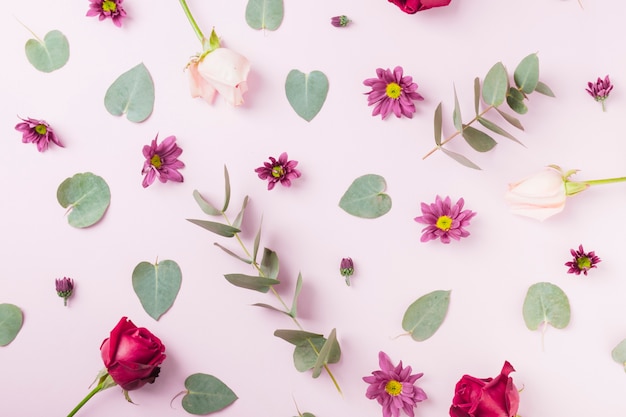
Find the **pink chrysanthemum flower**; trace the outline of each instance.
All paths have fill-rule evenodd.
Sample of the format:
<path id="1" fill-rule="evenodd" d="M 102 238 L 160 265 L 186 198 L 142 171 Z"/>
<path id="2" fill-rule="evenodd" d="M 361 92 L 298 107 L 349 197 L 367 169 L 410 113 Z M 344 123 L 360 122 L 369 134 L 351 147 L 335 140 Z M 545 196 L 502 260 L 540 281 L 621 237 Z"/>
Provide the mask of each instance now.
<path id="1" fill-rule="evenodd" d="M 90 7 L 85 16 L 98 16 L 100 21 L 110 17 L 116 26 L 121 27 L 122 21 L 126 16 L 126 13 L 122 6 L 123 0 L 90 0 Z"/>
<path id="2" fill-rule="evenodd" d="M 61 279 L 55 279 L 55 288 L 58 296 L 64 299 L 64 306 L 67 306 L 67 301 L 70 296 L 72 296 L 74 288 L 74 281 L 70 278 L 64 277 Z"/>
<path id="3" fill-rule="evenodd" d="M 175 143 L 176 137 L 170 136 L 157 145 L 158 134 L 150 144 L 143 147 L 143 154 L 146 159 L 141 173 L 145 175 L 142 184 L 144 188 L 152 184 L 157 177 L 160 182 L 164 183 L 168 181 L 183 182 L 183 176 L 177 170 L 185 166 L 183 162 L 178 159 L 183 150 Z"/>
<path id="4" fill-rule="evenodd" d="M 401 360 L 398 365 L 394 367 L 388 355 L 381 351 L 379 354 L 379 362 L 380 370 L 372 372 L 372 376 L 363 377 L 364 381 L 370 384 L 366 392 L 366 397 L 370 399 L 375 399 L 382 405 L 383 417 L 398 417 L 402 409 L 409 417 L 414 417 L 414 409 L 418 403 L 428 398 L 426 394 L 421 388 L 415 386 L 416 380 L 422 377 L 424 373 L 411 374 L 412 370 L 411 365 L 403 368 Z"/>
<path id="5" fill-rule="evenodd" d="M 599 76 L 595 83 L 591 82 L 588 82 L 588 87 L 586 90 L 596 101 L 601 102 L 602 107 L 603 111 L 607 111 L 606 110 L 604 102 L 609 96 L 609 94 L 613 88 L 608 75 L 607 74 L 603 81 Z"/>
<path id="6" fill-rule="evenodd" d="M 291 187 L 291 180 L 301 177 L 301 172 L 295 168 L 298 164 L 298 161 L 288 160 L 288 154 L 284 151 L 277 160 L 273 157 L 269 156 L 270 162 L 264 162 L 264 166 L 254 169 L 260 179 L 268 180 L 268 190 L 272 190 L 275 186 L 277 182 L 280 182 L 282 186 Z"/>
<path id="7" fill-rule="evenodd" d="M 579 245 L 578 250 L 572 249 L 570 250 L 573 260 L 565 263 L 564 265 L 569 267 L 568 273 L 572 273 L 578 275 L 582 273 L 586 276 L 591 268 L 596 268 L 598 263 L 602 260 L 597 256 L 596 256 L 594 251 L 585 252 L 582 245 Z"/>
<path id="8" fill-rule="evenodd" d="M 363 84 L 372 88 L 370 92 L 364 94 L 368 94 L 368 105 L 376 105 L 371 116 L 376 116 L 380 114 L 382 119 L 384 119 L 393 112 L 398 119 L 403 115 L 411 119 L 416 110 L 413 101 L 425 99 L 417 92 L 418 85 L 414 83 L 411 76 L 403 76 L 403 67 L 397 66 L 392 73 L 390 69 L 384 70 L 381 68 L 376 69 L 377 78 L 370 78 L 365 80 Z"/>
<path id="9" fill-rule="evenodd" d="M 46 121 L 29 118 L 25 119 L 20 119 L 24 122 L 16 124 L 15 129 L 22 132 L 22 143 L 35 143 L 39 152 L 43 152 L 47 150 L 50 142 L 51 142 L 61 147 L 63 147 L 50 125 Z"/>
<path id="10" fill-rule="evenodd" d="M 469 210 L 463 210 L 464 202 L 463 198 L 459 199 L 457 203 L 451 206 L 451 200 L 449 196 L 442 200 L 440 196 L 436 196 L 436 201 L 432 204 L 421 203 L 421 210 L 423 215 L 415 218 L 414 221 L 428 225 L 422 231 L 421 241 L 425 242 L 432 240 L 440 239 L 442 243 L 449 244 L 452 239 L 459 240 L 471 234 L 463 227 L 470 226 L 470 220 L 477 214 Z"/>

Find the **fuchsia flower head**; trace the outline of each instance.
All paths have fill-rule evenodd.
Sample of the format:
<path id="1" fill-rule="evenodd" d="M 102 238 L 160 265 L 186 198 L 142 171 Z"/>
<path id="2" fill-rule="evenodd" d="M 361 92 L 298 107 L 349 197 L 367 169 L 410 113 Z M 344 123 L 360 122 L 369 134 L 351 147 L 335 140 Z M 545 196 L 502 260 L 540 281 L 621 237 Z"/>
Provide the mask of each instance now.
<path id="1" fill-rule="evenodd" d="M 58 146 L 63 147 L 63 146 L 55 134 L 51 126 L 46 121 L 29 118 L 23 119 L 23 123 L 18 123 L 15 127 L 16 130 L 22 132 L 22 143 L 35 143 L 39 152 L 47 151 L 50 141 Z"/>
<path id="2" fill-rule="evenodd" d="M 274 157 L 269 156 L 270 162 L 264 162 L 264 166 L 254 169 L 260 179 L 268 180 L 268 190 L 272 190 L 279 181 L 282 186 L 291 187 L 291 180 L 301 177 L 301 172 L 295 168 L 298 164 L 298 161 L 288 160 L 288 153 L 282 152 L 277 161 Z"/>
<path id="3" fill-rule="evenodd" d="M 597 264 L 602 261 L 595 253 L 594 251 L 585 252 L 582 245 L 579 245 L 578 250 L 572 249 L 570 250 L 573 260 L 565 263 L 565 266 L 569 267 L 567 272 L 578 275 L 582 273 L 586 276 L 588 275 L 588 271 L 593 268 L 597 268 Z"/>
<path id="4" fill-rule="evenodd" d="M 415 218 L 416 222 L 427 225 L 422 231 L 422 236 L 420 240 L 424 242 L 432 240 L 440 239 L 442 243 L 449 244 L 452 239 L 459 240 L 471 234 L 464 228 L 470 225 L 470 220 L 477 214 L 469 210 L 463 210 L 464 202 L 463 198 L 460 199 L 452 206 L 450 197 L 446 197 L 443 201 L 440 196 L 436 196 L 436 201 L 432 204 L 421 203 L 421 210 L 423 215 Z"/>
<path id="5" fill-rule="evenodd" d="M 100 21 L 101 21 L 107 18 L 111 18 L 113 22 L 117 27 L 121 27 L 122 21 L 126 16 L 126 13 L 122 6 L 123 0 L 90 0 L 90 7 L 85 16 L 98 16 Z"/>
<path id="6" fill-rule="evenodd" d="M 183 162 L 178 159 L 183 150 L 177 145 L 175 136 L 170 136 L 157 145 L 158 134 L 150 144 L 143 147 L 143 154 L 146 159 L 142 171 L 145 176 L 142 184 L 144 188 L 152 184 L 157 177 L 160 182 L 164 183 L 168 181 L 183 182 L 183 176 L 177 170 L 185 166 Z"/>
<path id="7" fill-rule="evenodd" d="M 418 85 L 414 83 L 411 76 L 403 76 L 403 68 L 400 66 L 396 66 L 393 72 L 389 69 L 384 70 L 381 68 L 376 69 L 377 78 L 371 78 L 364 80 L 363 84 L 372 88 L 370 92 L 364 93 L 368 95 L 368 106 L 375 105 L 372 116 L 376 116 L 380 114 L 383 120 L 392 113 L 399 119 L 402 115 L 411 119 L 416 110 L 413 100 L 420 101 L 424 99 L 417 91 Z"/>
<path id="8" fill-rule="evenodd" d="M 601 102 L 603 111 L 607 111 L 606 110 L 604 102 L 609 96 L 609 94 L 613 88 L 613 86 L 609 78 L 609 75 L 605 75 L 607 76 L 602 80 L 599 76 L 595 83 L 591 82 L 588 82 L 588 87 L 586 90 L 590 96 L 592 96 L 596 101 Z"/>

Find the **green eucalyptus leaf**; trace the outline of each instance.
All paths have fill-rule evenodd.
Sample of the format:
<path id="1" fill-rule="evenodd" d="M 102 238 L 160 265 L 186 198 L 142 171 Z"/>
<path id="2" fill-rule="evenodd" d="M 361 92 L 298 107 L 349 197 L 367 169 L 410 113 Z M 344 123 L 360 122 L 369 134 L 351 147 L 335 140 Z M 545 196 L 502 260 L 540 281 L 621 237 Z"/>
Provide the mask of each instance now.
<path id="1" fill-rule="evenodd" d="M 140 262 L 134 269 L 132 275 L 132 282 L 133 288 L 141 303 L 145 311 L 154 319 L 158 321 L 163 314 L 170 309 L 174 302 L 180 289 L 182 280 L 182 274 L 180 268 L 176 262 L 169 260 L 165 260 L 154 264 L 147 262 Z"/>
<path id="2" fill-rule="evenodd" d="M 118 77 L 108 89 L 105 95 L 104 102 L 106 108 L 109 113 L 115 116 L 120 116 L 126 114 L 127 119 L 132 122 L 140 123 L 147 119 L 151 114 L 153 110 L 155 98 L 155 92 L 153 80 L 148 70 L 144 64 L 140 63 Z"/>
<path id="3" fill-rule="evenodd" d="M 324 103 L 328 93 L 329 87 L 329 83 L 325 74 L 319 71 L 312 71 L 308 75 L 296 69 L 292 69 L 289 73 L 286 79 L 285 86 L 285 90 L 288 101 L 297 114 L 308 122 L 309 122 L 319 113 Z"/>
<path id="4" fill-rule="evenodd" d="M 245 13 L 245 18 L 248 25 L 254 29 L 265 29 L 273 31 L 279 28 L 284 16 L 284 9 L 283 0 L 248 0 Z"/>
<path id="5" fill-rule="evenodd" d="M 293 317 L 297 317 L 297 303 L 299 295 L 300 294 L 303 282 L 301 273 L 299 273 L 297 278 L 294 295 L 292 302 L 292 305 L 290 310 L 289 315 Z"/>
<path id="6" fill-rule="evenodd" d="M 508 86 L 508 76 L 504 66 L 500 61 L 491 68 L 485 77 L 482 88 L 482 93 L 483 101 L 487 104 L 496 107 L 503 103 L 506 97 L 506 93 Z"/>
<path id="7" fill-rule="evenodd" d="M 510 87 L 507 94 L 507 97 L 510 97 L 518 101 L 524 101 L 526 97 L 523 92 L 514 87 Z"/>
<path id="8" fill-rule="evenodd" d="M 201 209 L 205 214 L 216 216 L 222 215 L 223 213 L 211 204 L 196 190 L 193 191 L 193 196 L 195 200 Z"/>
<path id="9" fill-rule="evenodd" d="M 435 142 L 437 146 L 441 146 L 442 132 L 442 103 L 440 102 L 435 111 L 434 116 L 434 130 Z"/>
<path id="10" fill-rule="evenodd" d="M 110 204 L 111 193 L 108 186 L 104 179 L 91 173 L 80 173 L 64 180 L 59 186 L 57 190 L 57 199 L 62 208 L 69 208 L 68 223 L 72 226 L 78 228 L 86 228 L 96 223 L 101 220 Z"/>
<path id="11" fill-rule="evenodd" d="M 540 282 L 530 286 L 526 295 L 523 305 L 523 316 L 527 327 L 531 330 L 537 330 L 542 323 L 549 324 L 558 329 L 564 328 L 569 324 L 570 318 L 570 306 L 569 301 L 565 293 L 556 285 L 546 282 Z"/>
<path id="12" fill-rule="evenodd" d="M 523 146 L 524 146 L 522 143 L 509 133 L 492 122 L 482 117 L 480 117 L 476 120 L 482 125 L 493 132 L 512 140 L 518 143 Z"/>
<path id="13" fill-rule="evenodd" d="M 43 40 L 39 39 L 30 39 L 26 42 L 25 51 L 28 61 L 38 70 L 42 72 L 49 73 L 63 67 L 69 61 L 69 42 L 63 33 L 57 30 L 52 30 L 45 35 Z"/>
<path id="14" fill-rule="evenodd" d="M 535 89 L 538 83 L 539 75 L 539 63 L 537 54 L 534 53 L 527 56 L 519 63 L 514 72 L 514 81 L 516 85 L 523 93 L 528 94 L 532 93 Z"/>
<path id="15" fill-rule="evenodd" d="M 479 152 L 486 152 L 492 149 L 497 143 L 495 140 L 485 133 L 470 126 L 464 126 L 462 134 L 463 137 L 470 146 L 475 150 Z"/>
<path id="16" fill-rule="evenodd" d="M 275 336 L 280 338 L 296 346 L 304 345 L 308 345 L 310 339 L 323 339 L 323 335 L 299 330 L 279 329 L 274 332 Z"/>
<path id="17" fill-rule="evenodd" d="M 551 89 L 544 83 L 540 81 L 539 80 L 535 88 L 535 91 L 541 94 L 551 97 L 555 97 L 555 95 Z"/>
<path id="18" fill-rule="evenodd" d="M 251 305 L 264 308 L 290 316 L 291 316 L 291 314 L 287 312 L 275 307 L 265 303 L 255 303 Z"/>
<path id="19" fill-rule="evenodd" d="M 257 257 L 259 248 L 261 235 L 262 225 L 262 220 L 264 219 L 261 219 L 260 225 L 254 240 L 253 247 L 253 253 L 252 258 L 253 262 L 256 262 Z"/>
<path id="20" fill-rule="evenodd" d="M 215 222 L 208 221 L 195 219 L 187 219 L 188 221 L 201 227 L 212 232 L 224 237 L 233 237 L 235 234 L 240 232 L 240 230 L 231 226 Z"/>
<path id="21" fill-rule="evenodd" d="M 341 198 L 338 206 L 348 213 L 355 216 L 363 218 L 377 218 L 385 214 L 391 209 L 392 203 L 391 198 L 383 192 L 386 188 L 386 184 L 385 180 L 382 176 L 374 174 L 366 174 L 354 180 L 348 189 Z"/>
<path id="22" fill-rule="evenodd" d="M 261 271 L 266 278 L 277 279 L 279 272 L 279 261 L 278 257 L 276 253 L 270 249 L 264 248 L 263 256 L 261 262 Z"/>
<path id="23" fill-rule="evenodd" d="M 256 276 L 252 276 L 243 274 L 226 274 L 225 277 L 230 283 L 238 287 L 258 291 L 264 293 L 268 292 L 271 286 L 276 285 L 280 283 L 280 281 L 273 279 Z"/>
<path id="24" fill-rule="evenodd" d="M 240 210 L 232 224 L 233 226 L 234 227 L 240 229 L 242 223 L 245 210 L 247 206 L 249 200 L 248 196 L 245 196 L 243 201 L 241 210 Z"/>
<path id="25" fill-rule="evenodd" d="M 313 368 L 316 364 L 319 353 L 327 340 L 323 337 L 311 338 L 308 343 L 304 343 L 296 346 L 293 353 L 294 363 L 295 366 L 298 371 L 303 372 Z M 327 363 L 336 363 L 340 360 L 341 352 L 339 344 L 335 341 L 330 347 L 330 352 L 327 359 Z"/>
<path id="26" fill-rule="evenodd" d="M 315 417 L 315 415 L 312 415 L 314 414 L 307 412 L 305 412 L 301 414 L 300 413 L 299 417 Z"/>
<path id="27" fill-rule="evenodd" d="M 527 113 L 528 109 L 524 102 L 520 100 L 519 100 L 512 95 L 508 95 L 506 100 L 509 107 L 514 111 L 519 114 L 523 114 Z"/>
<path id="28" fill-rule="evenodd" d="M 454 101 L 453 120 L 453 124 L 458 132 L 462 130 L 462 119 L 461 114 L 460 107 L 455 87 L 453 87 L 454 93 Z"/>
<path id="29" fill-rule="evenodd" d="M 623 366 L 625 371 L 626 371 L 626 339 L 624 339 L 612 350 L 611 354 L 614 361 L 622 365 Z"/>
<path id="30" fill-rule="evenodd" d="M 419 298 L 409 306 L 404 315 L 402 322 L 403 329 L 410 333 L 413 339 L 417 341 L 424 341 L 431 337 L 439 328 L 442 324 L 448 310 L 451 291 L 438 290 L 424 295 Z"/>
<path id="31" fill-rule="evenodd" d="M 235 393 L 219 379 L 211 375 L 200 373 L 195 373 L 186 378 L 185 385 L 187 392 L 182 401 L 182 406 L 188 413 L 196 415 L 206 415 L 224 409 L 238 399 Z"/>
<path id="32" fill-rule="evenodd" d="M 328 338 L 320 350 L 315 363 L 312 369 L 312 377 L 315 378 L 319 377 L 323 368 L 323 366 L 327 364 L 334 346 L 337 345 L 336 333 L 336 329 L 334 327 L 330 333 Z"/>
<path id="33" fill-rule="evenodd" d="M 497 108 L 496 107 L 496 111 L 509 123 L 515 127 L 523 131 L 525 129 L 524 128 L 519 120 L 513 116 L 506 113 Z"/>
<path id="34" fill-rule="evenodd" d="M 214 242 L 214 245 L 218 247 L 228 254 L 238 259 L 243 262 L 248 264 L 252 264 L 252 260 L 242 257 L 236 254 L 232 251 L 216 242 Z"/>
<path id="35" fill-rule="evenodd" d="M 458 153 L 448 150 L 444 148 L 440 148 L 443 153 L 462 165 L 473 169 L 481 170 L 481 168 L 477 165 L 464 156 Z"/>
<path id="36" fill-rule="evenodd" d="M 480 79 L 477 76 L 474 80 L 474 107 L 476 116 L 478 116 L 479 112 L 479 108 L 481 91 Z"/>
<path id="37" fill-rule="evenodd" d="M 21 328 L 23 323 L 23 314 L 20 308 L 12 304 L 4 303 L 0 305 L 0 346 L 5 346 L 11 343 L 15 339 Z"/>
<path id="38" fill-rule="evenodd" d="M 229 175 L 226 165 L 224 165 L 224 169 L 225 191 L 225 195 L 224 204 L 222 209 L 222 213 L 226 212 L 228 208 L 230 200 L 231 192 L 230 182 Z"/>

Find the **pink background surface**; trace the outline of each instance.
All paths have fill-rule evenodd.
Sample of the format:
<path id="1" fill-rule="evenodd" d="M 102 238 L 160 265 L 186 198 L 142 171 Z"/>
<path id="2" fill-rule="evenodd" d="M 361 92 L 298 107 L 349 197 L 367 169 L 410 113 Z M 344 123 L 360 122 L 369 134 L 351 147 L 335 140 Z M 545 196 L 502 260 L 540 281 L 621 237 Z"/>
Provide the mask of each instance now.
<path id="1" fill-rule="evenodd" d="M 184 65 L 201 48 L 177 1 L 126 1 L 128 16 L 121 28 L 85 16 L 88 1 L 72 1 L 61 7 L 55 2 L 24 0 L 8 4 L 0 17 L 2 76 L 0 80 L 0 179 L 2 188 L 0 301 L 18 305 L 24 311 L 24 326 L 14 342 L 0 349 L 0 414 L 10 416 L 65 416 L 85 394 L 102 365 L 98 346 L 123 315 L 162 338 L 168 356 L 156 383 L 131 393 L 137 405 L 127 404 L 117 387 L 96 395 L 78 415 L 89 416 L 186 416 L 179 398 L 170 403 L 190 374 L 201 372 L 218 376 L 240 397 L 221 416 L 295 416 L 297 406 L 320 417 L 346 415 L 381 416 L 380 406 L 366 398 L 363 377 L 378 368 L 379 350 L 425 374 L 419 382 L 430 398 L 418 406 L 416 416 L 447 416 L 456 381 L 465 373 L 480 377 L 496 376 L 506 359 L 518 370 L 512 375 L 521 392 L 520 416 L 529 417 L 626 415 L 626 376 L 610 352 L 626 335 L 622 211 L 626 204 L 625 184 L 595 187 L 569 200 L 564 212 L 542 223 L 510 214 L 502 196 L 508 184 L 551 164 L 580 169 L 578 180 L 626 176 L 624 130 L 626 55 L 624 51 L 626 4 L 617 0 L 584 0 L 584 10 L 573 0 L 454 0 L 450 6 L 408 16 L 386 1 L 319 0 L 314 2 L 285 1 L 285 20 L 276 32 L 254 31 L 244 22 L 245 1 L 189 1 L 189 6 L 207 35 L 214 25 L 224 44 L 248 57 L 252 64 L 245 106 L 233 109 L 219 97 L 213 106 L 189 97 Z M 222 274 L 252 272 L 214 246 L 213 242 L 236 246 L 184 220 L 205 217 L 190 195 L 195 188 L 218 205 L 223 195 L 223 164 L 230 170 L 234 213 L 245 195 L 251 196 L 243 236 L 250 245 L 263 215 L 263 245 L 274 249 L 281 259 L 280 294 L 290 302 L 298 272 L 302 271 L 301 322 L 306 329 L 327 334 L 335 327 L 344 355 L 332 368 L 345 395 L 339 396 L 325 372 L 317 381 L 292 367 L 292 346 L 272 335 L 277 328 L 294 328 L 288 318 L 249 305 L 257 302 L 274 303 L 272 296 L 232 287 Z M 539 54 L 542 80 L 552 88 L 558 98 L 531 95 L 528 114 L 519 117 L 527 130 L 516 134 L 526 148 L 502 138 L 494 151 L 478 156 L 458 139 L 450 147 L 471 157 L 483 170 L 468 170 L 439 153 L 424 161 L 420 158 L 433 146 L 432 112 L 443 101 L 445 135 L 452 131 L 453 84 L 466 117 L 472 110 L 472 82 L 500 60 L 511 70 L 532 51 Z M 64 178 L 90 171 L 105 178 L 112 191 L 111 206 L 101 222 L 87 230 L 69 227 L 55 194 Z M 371 117 L 362 81 L 398 64 L 415 79 L 424 98 L 413 119 Z M 145 313 L 132 289 L 131 274 L 136 263 L 174 259 L 183 271 L 183 284 L 174 306 L 157 323 Z M 102 101 L 106 90 L 116 77 L 143 61 L 156 83 L 156 103 L 152 116 L 141 125 L 107 114 Z M 420 242 L 419 203 L 433 201 L 436 194 L 466 199 L 466 207 L 478 213 L 470 225 L 471 237 L 448 245 Z M 563 288 L 570 300 L 573 318 L 566 330 L 547 329 L 543 351 L 540 333 L 527 330 L 520 311 L 528 286 L 546 280 Z M 183 152 L 185 182 L 141 187 L 142 147 L 156 136 L 176 135 Z M 385 176 L 394 208 L 376 221 L 354 218 L 337 207 L 340 197 L 355 177 L 369 173 Z M 421 295 L 437 289 L 453 290 L 446 322 L 432 338 L 420 344 L 402 335 L 401 319 L 407 307 Z M 291 69 L 324 71 L 331 87 L 322 111 L 309 124 L 297 116 L 284 97 L 284 79 Z M 72 54 L 66 67 L 49 74 L 37 72 L 25 59 L 24 44 L 31 36 L 18 19 L 40 36 L 56 28 L 68 37 Z M 286 150 L 304 174 L 290 189 L 279 187 L 269 193 L 252 169 Z M 40 154 L 14 130 L 18 116 L 47 119 L 66 146 Z M 566 274 L 569 249 L 581 243 L 601 257 L 603 262 L 585 278 Z M 609 73 L 615 85 L 605 112 L 584 91 L 587 82 Z M 54 278 L 72 276 L 78 285 L 67 309 L 54 292 Z M 348 288 L 337 270 L 341 257 L 353 257 L 357 271 Z M 331 27 L 329 17 L 346 13 L 355 23 L 344 30 Z"/>

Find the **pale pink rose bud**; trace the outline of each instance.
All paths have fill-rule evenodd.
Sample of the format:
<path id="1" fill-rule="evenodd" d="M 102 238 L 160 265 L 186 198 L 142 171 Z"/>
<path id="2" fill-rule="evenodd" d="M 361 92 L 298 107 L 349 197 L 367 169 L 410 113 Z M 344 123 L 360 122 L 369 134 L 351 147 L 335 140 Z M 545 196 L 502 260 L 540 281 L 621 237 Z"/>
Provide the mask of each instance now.
<path id="1" fill-rule="evenodd" d="M 549 217 L 559 213 L 563 210 L 567 197 L 567 193 L 565 185 L 566 179 L 560 169 L 550 166 L 542 171 L 523 180 L 509 185 L 509 189 L 505 195 L 505 200 L 510 206 L 511 212 L 515 214 L 533 218 L 539 220 L 544 220 Z"/>

